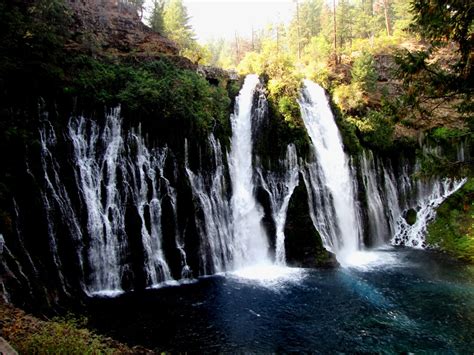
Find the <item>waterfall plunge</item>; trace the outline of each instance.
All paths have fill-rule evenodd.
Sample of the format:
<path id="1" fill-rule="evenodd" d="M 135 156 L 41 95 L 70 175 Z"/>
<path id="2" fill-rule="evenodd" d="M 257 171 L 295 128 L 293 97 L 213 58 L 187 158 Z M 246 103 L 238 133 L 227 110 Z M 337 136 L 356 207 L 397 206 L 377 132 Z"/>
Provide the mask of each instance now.
<path id="1" fill-rule="evenodd" d="M 269 262 L 268 249 L 268 241 L 266 233 L 262 225 L 263 212 L 255 200 L 253 179 L 252 148 L 252 107 L 254 95 L 259 79 L 257 75 L 248 75 L 237 99 L 234 113 L 231 117 L 232 129 L 232 136 L 231 151 L 228 160 L 233 192 L 231 201 L 235 244 L 234 255 L 234 267 L 241 267 L 253 264 Z"/>
<path id="2" fill-rule="evenodd" d="M 309 80 L 305 80 L 300 103 L 302 117 L 314 148 L 315 162 L 308 164 L 304 175 L 309 197 L 311 217 L 316 228 L 320 233 L 325 247 L 335 253 L 341 262 L 359 249 L 360 224 L 356 208 L 356 200 L 349 160 L 343 149 L 342 139 L 340 135 L 323 88 Z"/>

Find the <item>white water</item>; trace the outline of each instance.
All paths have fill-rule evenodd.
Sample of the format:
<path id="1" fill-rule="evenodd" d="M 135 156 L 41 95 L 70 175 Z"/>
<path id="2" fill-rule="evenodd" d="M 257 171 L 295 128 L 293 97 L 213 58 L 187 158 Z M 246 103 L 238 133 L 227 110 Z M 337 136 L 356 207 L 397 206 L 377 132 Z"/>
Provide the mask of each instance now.
<path id="1" fill-rule="evenodd" d="M 121 128 L 120 109 L 115 109 L 107 116 L 104 128 L 101 130 L 96 122 L 82 117 L 71 119 L 68 128 L 69 138 L 73 147 L 76 183 L 86 210 L 87 220 L 87 235 L 89 239 L 87 254 L 90 273 L 86 291 L 95 295 L 113 295 L 122 292 L 121 284 L 124 273 L 130 271 L 130 267 L 124 259 L 128 249 L 128 238 L 125 224 L 127 201 L 131 200 L 141 224 L 140 236 L 144 253 L 144 267 L 147 286 L 152 287 L 162 282 L 172 279 L 162 248 L 163 233 L 161 228 L 162 200 L 170 189 L 169 182 L 164 176 L 163 170 L 167 154 L 167 149 L 148 149 L 140 133 L 131 132 L 126 142 Z M 63 211 L 63 216 L 74 216 L 72 206 L 67 211 Z M 62 186 L 58 180 L 55 185 Z"/>
<path id="2" fill-rule="evenodd" d="M 295 189 L 299 182 L 299 170 L 298 159 L 295 146 L 291 143 L 287 148 L 286 156 L 284 160 L 280 162 L 281 172 L 268 172 L 265 174 L 259 169 L 263 188 L 269 193 L 272 212 L 272 217 L 275 223 L 276 231 L 275 256 L 275 261 L 277 265 L 286 265 L 285 240 L 285 236 L 284 232 L 290 199 Z"/>
<path id="3" fill-rule="evenodd" d="M 359 241 L 360 229 L 357 216 L 355 192 L 348 157 L 344 151 L 342 141 L 325 93 L 323 88 L 309 80 L 305 80 L 302 95 L 299 101 L 303 120 L 312 142 L 315 161 L 307 165 L 307 170 L 304 175 L 310 202 L 310 210 L 315 227 L 320 232 L 325 247 L 335 253 L 340 262 L 359 249 Z"/>
<path id="4" fill-rule="evenodd" d="M 234 248 L 234 239 L 232 229 L 232 212 L 230 204 L 227 198 L 227 182 L 225 176 L 225 167 L 222 158 L 222 150 L 218 141 L 211 135 L 209 138 L 209 143 L 214 160 L 214 171 L 207 173 L 203 172 L 195 173 L 189 168 L 188 158 L 186 157 L 186 170 L 193 193 L 202 211 L 202 221 L 196 213 L 196 224 L 201 238 L 200 251 L 201 268 L 204 274 L 211 274 L 225 271 L 231 267 Z M 186 146 L 186 156 L 188 150 Z"/>
<path id="5" fill-rule="evenodd" d="M 268 241 L 266 233 L 262 225 L 263 211 L 256 201 L 254 194 L 252 154 L 252 107 L 254 95 L 259 79 L 257 75 L 248 75 L 238 97 L 236 99 L 235 111 L 231 117 L 232 129 L 232 138 L 231 149 L 228 160 L 233 194 L 231 200 L 235 243 L 234 256 L 234 268 L 239 268 L 253 264 L 269 262 L 268 249 Z"/>
<path id="6" fill-rule="evenodd" d="M 117 186 L 117 170 L 122 166 L 117 163 L 121 160 L 124 147 L 118 108 L 107 117 L 105 128 L 101 133 L 97 124 L 82 117 L 76 119 L 72 119 L 69 125 L 69 135 L 74 147 L 74 161 L 77 167 L 76 174 L 77 184 L 82 194 L 87 212 L 87 227 L 90 240 L 88 255 L 91 272 L 88 288 L 90 293 L 102 291 L 114 292 L 121 291 L 121 252 L 127 245 L 125 234 L 125 204 Z"/>
<path id="7" fill-rule="evenodd" d="M 424 246 L 426 233 L 429 222 L 434 219 L 437 207 L 448 197 L 462 186 L 466 180 L 462 179 L 457 180 L 434 178 L 426 179 L 416 178 L 416 173 L 421 170 L 418 162 L 412 172 L 408 170 L 409 163 L 405 161 L 397 180 L 390 164 L 374 157 L 372 151 L 365 151 L 361 157 L 361 166 L 368 207 L 369 234 L 377 246 L 390 242 L 395 245 L 401 245 L 420 248 Z M 409 209 L 416 210 L 416 221 L 413 225 L 409 225 L 404 217 Z"/>
<path id="8" fill-rule="evenodd" d="M 146 284 L 153 286 L 161 282 L 167 281 L 172 279 L 169 268 L 165 259 L 161 243 L 163 236 L 161 219 L 162 215 L 162 194 L 160 190 L 160 181 L 164 175 L 163 170 L 167 155 L 167 149 L 155 149 L 151 151 L 148 150 L 140 133 L 137 134 L 131 133 L 130 138 L 128 143 L 136 147 L 136 155 L 134 159 L 130 158 L 128 163 L 132 182 L 131 187 L 133 191 L 132 197 L 138 212 L 141 222 L 141 234 L 142 242 L 145 254 L 145 268 L 148 279 Z M 146 225 L 147 217 L 149 220 L 149 226 Z"/>
<path id="9" fill-rule="evenodd" d="M 57 220 L 54 215 L 58 212 L 61 217 L 61 222 L 66 224 L 71 236 L 75 243 L 75 251 L 80 270 L 79 280 L 83 289 L 85 289 L 84 280 L 84 267 L 82 258 L 83 246 L 83 235 L 80 227 L 80 223 L 72 206 L 71 200 L 65 187 L 62 183 L 58 164 L 50 150 L 57 142 L 56 136 L 53 127 L 47 120 L 40 131 L 41 153 L 41 163 L 44 174 L 44 187 L 41 194 L 46 215 L 48 230 L 48 234 L 50 241 L 50 249 L 53 261 L 58 270 L 58 274 L 64 289 L 65 283 L 64 277 L 62 273 L 62 264 L 59 255 L 57 238 Z"/>

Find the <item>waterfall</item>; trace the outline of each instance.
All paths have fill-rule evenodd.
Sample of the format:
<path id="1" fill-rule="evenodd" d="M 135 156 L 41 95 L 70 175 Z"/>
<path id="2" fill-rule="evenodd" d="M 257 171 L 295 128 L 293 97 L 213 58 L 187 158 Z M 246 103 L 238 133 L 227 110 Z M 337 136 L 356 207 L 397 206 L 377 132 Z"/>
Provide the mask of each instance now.
<path id="1" fill-rule="evenodd" d="M 75 243 L 75 250 L 78 263 L 80 267 L 80 274 L 78 278 L 82 285 L 83 290 L 85 290 L 84 279 L 84 267 L 82 258 L 83 246 L 83 237 L 79 221 L 74 209 L 68 193 L 64 185 L 61 181 L 60 166 L 49 149 L 55 147 L 57 143 L 57 139 L 53 128 L 45 116 L 46 120 L 40 132 L 41 154 L 41 164 L 44 174 L 44 187 L 41 191 L 41 195 L 46 215 L 52 260 L 58 270 L 59 277 L 64 291 L 65 279 L 62 273 L 62 265 L 58 249 L 55 214 L 57 210 L 61 217 L 62 222 L 66 224 L 71 236 Z"/>
<path id="2" fill-rule="evenodd" d="M 468 179 L 450 179 L 446 178 L 442 179 L 436 178 L 432 178 L 427 180 L 415 179 L 410 179 L 405 176 L 401 178 L 403 182 L 409 181 L 411 190 L 414 195 L 414 199 L 407 199 L 406 203 L 396 207 L 396 210 L 402 211 L 394 221 L 396 225 L 392 228 L 396 230 L 391 240 L 391 244 L 421 248 L 425 246 L 425 238 L 428 225 L 436 216 L 436 209 L 443 201 L 460 188 Z M 412 208 L 416 213 L 416 222 L 411 226 L 404 217 L 405 213 Z"/>
<path id="3" fill-rule="evenodd" d="M 232 129 L 232 138 L 231 149 L 228 160 L 233 194 L 231 199 L 235 245 L 234 254 L 234 267 L 236 268 L 258 263 L 265 263 L 269 261 L 268 250 L 268 241 L 266 233 L 262 225 L 263 211 L 257 203 L 254 195 L 252 141 L 252 110 L 254 95 L 259 79 L 257 75 L 248 75 L 236 101 L 234 113 L 231 117 Z"/>
<path id="4" fill-rule="evenodd" d="M 90 239 L 89 255 L 89 264 L 91 268 L 90 280 L 88 289 L 90 293 L 105 292 L 116 292 L 121 290 L 121 253 L 126 244 L 125 231 L 125 202 L 117 185 L 117 169 L 123 169 L 123 143 L 119 110 L 115 109 L 112 113 L 107 116 L 105 127 L 101 133 L 96 122 L 81 117 L 71 120 L 69 126 L 69 136 L 74 148 L 74 162 L 77 166 L 76 175 L 77 185 L 82 194 L 87 212 L 87 228 Z"/>
<path id="5" fill-rule="evenodd" d="M 312 143 L 315 161 L 307 165 L 307 171 L 303 173 L 308 191 L 311 216 L 316 229 L 320 232 L 325 247 L 335 253 L 339 259 L 343 259 L 359 249 L 359 242 L 360 230 L 356 205 L 356 200 L 349 160 L 343 149 L 342 141 L 325 93 L 323 88 L 309 80 L 305 80 L 301 97 L 299 101 L 302 117 Z"/>
<path id="6" fill-rule="evenodd" d="M 387 212 L 392 211 L 399 211 L 397 199 L 387 200 L 386 197 L 392 197 L 391 193 L 396 193 L 396 191 L 390 188 L 384 194 L 384 183 L 392 181 L 385 171 L 381 172 L 381 167 L 374 158 L 372 151 L 368 150 L 361 155 L 360 163 L 364 185 L 366 191 L 367 209 L 369 233 L 375 246 L 385 244 L 387 239 L 391 235 L 389 220 L 391 216 L 387 216 Z"/>
<path id="7" fill-rule="evenodd" d="M 186 170 L 192 190 L 202 212 L 202 221 L 197 214 L 195 216 L 199 234 L 201 238 L 200 245 L 200 252 L 201 268 L 204 274 L 210 274 L 225 271 L 231 266 L 234 248 L 234 241 L 232 229 L 232 212 L 230 204 L 227 198 L 227 185 L 221 147 L 218 141 L 211 135 L 209 138 L 209 143 L 214 161 L 214 171 L 206 174 L 205 172 L 195 173 L 189 168 L 187 154 L 188 149 L 186 144 Z"/>
<path id="8" fill-rule="evenodd" d="M 153 287 L 172 278 L 162 247 L 162 200 L 172 189 L 163 172 L 168 150 L 164 148 L 148 149 L 140 132 L 136 133 L 132 131 L 127 137 L 121 129 L 120 109 L 115 109 L 107 117 L 102 130 L 96 122 L 82 117 L 71 119 L 68 128 L 68 136 L 73 148 L 73 156 L 77 188 L 81 195 L 87 215 L 88 261 L 90 272 L 87 291 L 92 294 L 112 294 L 121 291 L 122 278 L 128 267 L 125 261 L 125 256 L 128 252 L 128 236 L 126 230 L 126 209 L 132 201 L 141 226 L 140 235 L 144 253 L 144 268 L 147 286 Z M 61 213 L 66 219 L 74 212 L 70 209 Z"/>
<path id="9" fill-rule="evenodd" d="M 298 159 L 295 146 L 291 143 L 287 148 L 286 156 L 284 160 L 280 162 L 281 171 L 275 172 L 270 171 L 265 174 L 259 169 L 262 185 L 265 190 L 269 194 L 272 212 L 272 217 L 275 223 L 276 231 L 275 256 L 276 265 L 286 265 L 285 244 L 285 236 L 284 232 L 288 208 L 291 197 L 299 181 L 299 172 Z"/>
<path id="10" fill-rule="evenodd" d="M 147 285 L 155 287 L 158 283 L 172 279 L 170 271 L 165 259 L 161 244 L 163 238 L 161 225 L 162 207 L 162 195 L 160 189 L 160 181 L 163 177 L 163 170 L 167 154 L 167 149 L 155 149 L 150 152 L 146 147 L 143 139 L 140 134 L 131 133 L 130 137 L 129 144 L 134 143 L 136 150 L 136 156 L 134 160 L 129 161 L 129 170 L 131 171 L 133 184 L 131 186 L 133 192 L 132 197 L 134 200 L 141 222 L 141 236 L 145 254 L 145 268 L 148 279 Z M 149 227 L 147 224 L 147 218 L 149 221 Z"/>
<path id="11" fill-rule="evenodd" d="M 395 245 L 401 245 L 413 247 L 423 247 L 428 223 L 435 217 L 436 209 L 444 200 L 461 187 L 466 180 L 462 179 L 457 180 L 447 179 L 442 179 L 435 177 L 424 179 L 415 177 L 420 170 L 420 163 L 416 162 L 413 169 L 409 169 L 410 163 L 402 159 L 398 180 L 396 179 L 390 162 L 374 157 L 373 151 L 364 151 L 360 158 L 367 204 L 369 234 L 372 241 L 378 246 L 390 242 Z M 416 222 L 411 226 L 405 218 L 409 210 L 413 210 L 416 215 Z M 439 148 L 435 154 L 441 154 Z"/>

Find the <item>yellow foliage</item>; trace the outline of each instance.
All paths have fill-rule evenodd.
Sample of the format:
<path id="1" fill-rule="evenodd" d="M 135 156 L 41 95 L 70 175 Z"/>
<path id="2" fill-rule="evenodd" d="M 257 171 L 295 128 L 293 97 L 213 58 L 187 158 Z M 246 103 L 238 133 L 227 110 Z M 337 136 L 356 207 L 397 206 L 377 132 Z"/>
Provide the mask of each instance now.
<path id="1" fill-rule="evenodd" d="M 255 74 L 259 74 L 259 75 L 263 73 L 264 65 L 264 61 L 262 55 L 258 53 L 254 52 L 248 52 L 243 59 L 238 65 L 237 70 L 240 75 Z"/>
<path id="2" fill-rule="evenodd" d="M 356 110 L 362 107 L 366 103 L 364 98 L 363 91 L 357 84 L 353 84 L 347 85 L 343 84 L 336 87 L 333 92 L 334 101 L 339 108 L 344 112 L 348 112 L 352 110 Z"/>
<path id="3" fill-rule="evenodd" d="M 355 126 L 359 129 L 360 132 L 365 133 L 373 132 L 375 129 L 372 122 L 369 121 L 369 120 L 357 118 L 358 117 L 347 116 L 349 117 L 346 117 L 347 122 Z"/>

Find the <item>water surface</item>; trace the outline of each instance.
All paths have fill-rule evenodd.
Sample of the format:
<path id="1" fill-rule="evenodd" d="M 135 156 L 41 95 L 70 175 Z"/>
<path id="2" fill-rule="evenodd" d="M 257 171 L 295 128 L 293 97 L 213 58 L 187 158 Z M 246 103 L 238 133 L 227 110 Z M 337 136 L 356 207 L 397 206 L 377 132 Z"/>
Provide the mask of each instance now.
<path id="1" fill-rule="evenodd" d="M 160 351 L 237 351 L 280 352 L 309 350 L 324 353 L 337 351 L 354 352 L 394 352 L 409 351 L 472 352 L 474 346 L 474 269 L 428 250 L 386 249 L 356 256 L 352 264 L 343 268 L 328 270 L 295 269 L 270 267 L 202 278 L 195 283 L 125 294 L 115 298 L 92 298 L 89 306 L 91 327 L 131 345 L 140 345 Z"/>

